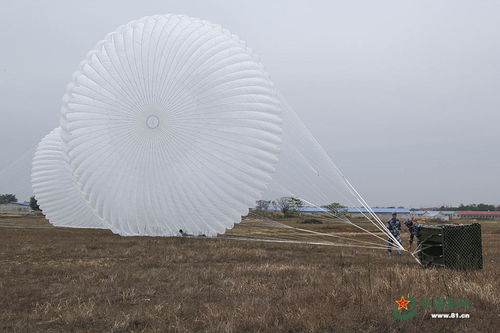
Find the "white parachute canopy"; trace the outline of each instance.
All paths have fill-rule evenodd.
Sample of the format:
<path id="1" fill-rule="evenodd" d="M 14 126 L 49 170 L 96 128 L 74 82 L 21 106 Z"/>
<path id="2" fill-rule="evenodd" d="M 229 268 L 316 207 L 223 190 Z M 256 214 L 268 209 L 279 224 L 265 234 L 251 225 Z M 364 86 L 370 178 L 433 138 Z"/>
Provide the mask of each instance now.
<path id="1" fill-rule="evenodd" d="M 41 207 L 52 224 L 59 226 L 108 228 L 121 235 L 141 235 L 162 236 L 177 235 L 180 228 L 193 234 L 218 235 L 233 227 L 259 199 L 273 199 L 286 196 L 299 198 L 311 206 L 319 206 L 333 202 L 365 208 L 366 216 L 384 236 L 373 235 L 384 242 L 392 236 L 341 173 L 276 89 L 256 55 L 236 36 L 219 26 L 202 20 L 176 15 L 149 16 L 133 21 L 109 34 L 90 52 L 74 74 L 63 99 L 60 127 L 49 134 L 39 145 L 33 163 L 32 177 L 33 189 Z"/>
<path id="2" fill-rule="evenodd" d="M 32 176 L 33 190 L 39 204 L 43 209 L 46 218 L 56 226 L 84 228 L 105 228 L 102 221 L 93 211 L 86 200 L 83 200 L 79 189 L 77 183 L 69 166 L 61 138 L 61 129 L 58 127 L 44 137 L 38 146 L 33 159 L 32 170 Z"/>
<path id="3" fill-rule="evenodd" d="M 121 27 L 101 41 L 80 65 L 67 89 L 62 109 L 61 128 L 67 162 L 80 195 L 75 201 L 84 200 L 106 227 L 121 235 L 174 235 L 181 229 L 214 236 L 233 226 L 261 196 L 271 178 L 281 142 L 280 104 L 274 86 L 253 54 L 238 38 L 217 25 L 184 16 L 167 15 L 144 18 Z M 55 218 L 56 203 L 49 204 L 62 198 L 48 197 L 49 187 L 59 187 L 57 180 L 42 183 L 37 176 L 39 168 L 33 169 L 33 186 L 41 207 L 54 225 L 64 225 L 64 221 Z M 36 156 L 45 156 L 46 146 L 42 142 Z M 84 221 L 71 224 L 85 225 Z M 36 158 L 34 165 L 41 164 Z"/>

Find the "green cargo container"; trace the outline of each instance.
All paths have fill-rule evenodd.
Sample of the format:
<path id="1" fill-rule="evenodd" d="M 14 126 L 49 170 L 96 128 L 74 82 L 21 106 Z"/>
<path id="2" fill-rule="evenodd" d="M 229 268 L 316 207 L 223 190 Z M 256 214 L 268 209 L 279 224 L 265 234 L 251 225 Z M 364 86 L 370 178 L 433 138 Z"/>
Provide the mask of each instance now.
<path id="1" fill-rule="evenodd" d="M 481 269 L 483 266 L 481 237 L 481 228 L 480 224 L 461 225 L 422 226 L 420 229 L 419 241 L 421 249 L 419 253 L 419 258 L 422 264 L 426 267 L 442 267 L 458 269 Z"/>

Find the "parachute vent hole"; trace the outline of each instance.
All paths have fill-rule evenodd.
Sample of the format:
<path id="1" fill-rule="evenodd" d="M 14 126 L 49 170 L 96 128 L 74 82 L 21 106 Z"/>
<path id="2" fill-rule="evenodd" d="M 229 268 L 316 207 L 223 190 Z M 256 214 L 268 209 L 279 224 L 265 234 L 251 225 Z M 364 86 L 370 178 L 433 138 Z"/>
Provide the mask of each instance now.
<path id="1" fill-rule="evenodd" d="M 148 128 L 153 129 L 157 128 L 159 125 L 160 121 L 158 117 L 154 115 L 149 115 L 146 121 L 146 124 Z"/>

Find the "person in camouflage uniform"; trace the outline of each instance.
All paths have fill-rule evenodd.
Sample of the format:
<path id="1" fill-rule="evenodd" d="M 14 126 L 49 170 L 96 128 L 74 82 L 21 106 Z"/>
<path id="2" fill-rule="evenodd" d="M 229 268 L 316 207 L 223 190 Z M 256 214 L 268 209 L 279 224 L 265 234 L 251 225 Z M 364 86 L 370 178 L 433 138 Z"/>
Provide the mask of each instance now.
<path id="1" fill-rule="evenodd" d="M 408 230 L 410 232 L 409 241 L 409 245 L 411 249 L 411 247 L 415 236 L 416 236 L 418 240 L 420 236 L 420 229 L 422 225 L 416 222 L 417 221 L 413 218 L 406 220 L 405 225 L 407 226 Z"/>
<path id="2" fill-rule="evenodd" d="M 400 234 L 401 228 L 401 223 L 399 219 L 397 219 L 397 214 L 393 213 L 391 218 L 387 223 L 387 227 L 391 234 L 395 237 L 397 241 L 401 244 L 402 242 Z M 392 253 L 392 247 L 394 246 L 398 247 L 398 251 L 397 249 L 398 254 L 402 254 L 399 248 L 394 242 L 392 238 L 388 238 L 388 246 L 387 251 L 390 256 Z"/>

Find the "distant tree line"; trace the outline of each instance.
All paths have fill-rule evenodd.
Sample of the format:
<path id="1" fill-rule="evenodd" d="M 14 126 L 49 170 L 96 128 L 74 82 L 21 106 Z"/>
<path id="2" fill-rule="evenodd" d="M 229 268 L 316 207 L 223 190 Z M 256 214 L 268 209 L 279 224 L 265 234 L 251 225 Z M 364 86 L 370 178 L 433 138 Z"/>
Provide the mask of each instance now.
<path id="1" fill-rule="evenodd" d="M 411 211 L 416 210 L 421 210 L 444 211 L 500 211 L 500 205 L 496 206 L 492 204 L 478 203 L 480 204 L 466 204 L 468 205 L 461 204 L 458 206 L 451 206 L 443 205 L 440 207 L 434 207 L 414 208 L 410 208 Z M 377 206 L 373 208 L 385 208 L 394 209 L 397 207 L 395 206 L 381 207 Z M 404 208 L 406 207 L 400 206 L 396 208 Z"/>
<path id="2" fill-rule="evenodd" d="M 466 204 L 468 205 L 461 204 L 457 207 L 451 206 L 442 206 L 435 210 L 442 211 L 493 211 L 500 210 L 500 205 L 496 206 L 491 204 L 480 203 L 478 204 Z"/>
<path id="3" fill-rule="evenodd" d="M 301 210 L 305 206 L 304 202 L 300 199 L 293 197 L 282 197 L 275 200 L 260 200 L 256 201 L 255 210 L 263 211 L 268 210 L 269 206 L 278 207 L 282 213 L 284 217 L 290 217 L 300 215 Z M 337 202 L 335 202 L 321 207 L 326 211 L 336 216 L 340 216 L 345 214 L 343 208 L 347 207 Z"/>
<path id="4" fill-rule="evenodd" d="M 292 197 L 282 197 L 275 200 L 260 200 L 256 202 L 255 210 L 268 210 L 269 206 L 279 207 L 281 212 L 286 216 L 297 214 L 295 212 L 299 211 L 304 206 L 304 202 L 299 199 Z M 492 204 L 478 203 L 480 204 L 466 204 L 468 205 L 461 204 L 458 206 L 447 206 L 424 208 L 412 208 L 409 210 L 424 210 L 447 211 L 500 211 L 500 205 L 496 206 Z M 344 214 L 346 206 L 336 202 L 330 204 L 321 206 L 323 208 L 329 212 L 337 216 Z M 373 207 L 376 208 L 384 208 L 395 209 L 397 206 L 392 206 L 388 207 Z M 396 208 L 404 208 L 403 206 L 399 206 Z"/>
<path id="5" fill-rule="evenodd" d="M 275 200 L 260 200 L 256 201 L 256 205 L 255 210 L 268 210 L 269 206 L 279 207 L 281 211 L 285 217 L 289 217 L 297 215 L 300 211 L 304 204 L 300 199 L 292 197 L 282 197 Z"/>
<path id="6" fill-rule="evenodd" d="M 372 208 L 381 208 L 394 209 L 398 208 L 399 209 L 403 209 L 406 207 L 402 206 L 383 206 L 385 207 L 379 206 L 375 206 Z"/>
<path id="7" fill-rule="evenodd" d="M 326 209 L 330 212 L 330 213 L 336 217 L 344 216 L 345 214 L 345 208 L 347 208 L 347 207 L 337 202 L 333 202 L 333 203 L 327 205 L 321 206 Z"/>
<path id="8" fill-rule="evenodd" d="M 293 197 L 282 197 L 275 200 L 260 200 L 256 201 L 256 205 L 255 210 L 268 210 L 269 206 L 278 207 L 285 217 L 289 217 L 298 215 L 301 209 L 304 205 L 303 201 L 297 198 Z"/>
<path id="9" fill-rule="evenodd" d="M 16 195 L 12 194 L 0 194 L 0 204 L 17 203 L 18 201 Z M 34 211 L 40 211 L 40 208 L 35 197 L 36 196 L 32 196 L 29 202 L 27 202 Z"/>
<path id="10" fill-rule="evenodd" d="M 14 203 L 19 201 L 18 200 L 14 194 L 0 194 L 0 204 Z"/>

